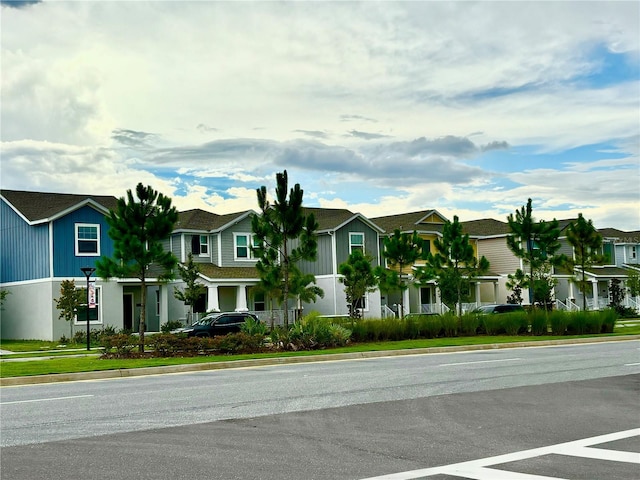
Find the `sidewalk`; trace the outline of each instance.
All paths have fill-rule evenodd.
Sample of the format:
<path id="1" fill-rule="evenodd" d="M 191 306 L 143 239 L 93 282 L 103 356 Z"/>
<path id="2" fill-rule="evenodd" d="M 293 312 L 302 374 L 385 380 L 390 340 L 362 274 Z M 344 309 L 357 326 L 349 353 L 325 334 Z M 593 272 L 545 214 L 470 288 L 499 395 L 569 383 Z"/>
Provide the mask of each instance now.
<path id="1" fill-rule="evenodd" d="M 276 357 L 191 364 L 111 370 L 88 372 L 18 377 L 0 378 L 0 387 L 72 381 L 92 380 L 178 373 L 193 372 L 233 368 L 244 368 L 288 364 L 375 358 L 409 355 L 416 355 L 515 348 L 533 347 L 625 341 L 640 341 L 640 335 L 620 336 L 532 341 L 498 344 L 487 344 L 444 347 L 434 347 L 400 350 L 359 352 L 351 353 L 317 355 L 293 357 Z"/>

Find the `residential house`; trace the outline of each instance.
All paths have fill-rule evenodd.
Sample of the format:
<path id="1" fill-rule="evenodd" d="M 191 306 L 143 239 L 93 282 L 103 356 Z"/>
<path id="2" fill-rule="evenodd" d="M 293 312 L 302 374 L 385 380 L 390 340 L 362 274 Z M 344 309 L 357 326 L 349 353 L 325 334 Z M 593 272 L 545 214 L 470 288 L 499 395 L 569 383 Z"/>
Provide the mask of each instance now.
<path id="1" fill-rule="evenodd" d="M 68 279 L 74 280 L 78 288 L 86 285 L 86 278 L 80 267 L 95 267 L 95 261 L 103 255 L 109 256 L 113 254 L 113 245 L 107 234 L 108 227 L 105 217 L 116 204 L 116 198 L 110 196 L 78 195 L 7 190 L 0 190 L 0 288 L 9 292 L 0 315 L 2 338 L 40 339 L 54 340 L 70 333 L 69 324 L 60 318 L 54 299 L 59 297 L 61 282 Z M 123 327 L 123 309 L 112 306 L 122 305 L 122 284 L 115 282 L 105 282 L 98 280 L 96 284 L 96 309 L 90 309 L 90 326 L 95 327 L 114 326 Z M 86 330 L 86 321 L 81 314 L 72 324 L 74 331 Z"/>
<path id="2" fill-rule="evenodd" d="M 384 231 L 375 223 L 361 214 L 352 212 L 346 209 L 305 208 L 305 214 L 313 214 L 318 224 L 318 238 L 317 259 L 313 262 L 308 261 L 300 262 L 299 266 L 303 272 L 315 275 L 316 283 L 324 292 L 324 297 L 311 304 L 302 304 L 304 311 L 317 311 L 325 315 L 347 315 L 349 311 L 343 285 L 340 281 L 339 266 L 347 261 L 350 254 L 356 249 L 360 250 L 371 257 L 372 267 L 378 266 L 380 260 L 379 237 Z M 380 292 L 376 291 L 366 295 L 364 299 L 363 315 L 370 317 L 381 317 L 381 305 Z"/>

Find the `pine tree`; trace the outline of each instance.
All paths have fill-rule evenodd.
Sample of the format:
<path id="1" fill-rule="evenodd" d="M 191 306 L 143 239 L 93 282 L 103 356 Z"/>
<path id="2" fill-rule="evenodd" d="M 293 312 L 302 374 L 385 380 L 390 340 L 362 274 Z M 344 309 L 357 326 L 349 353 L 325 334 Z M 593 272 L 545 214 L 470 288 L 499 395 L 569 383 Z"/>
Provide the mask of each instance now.
<path id="1" fill-rule="evenodd" d="M 602 262 L 605 258 L 598 251 L 602 245 L 602 237 L 595 228 L 591 220 L 586 220 L 580 212 L 577 220 L 569 225 L 567 229 L 567 239 L 574 249 L 574 257 L 567 260 L 567 265 L 573 273 L 575 267 L 579 267 L 581 271 L 579 278 L 572 279 L 577 285 L 583 297 L 583 310 L 587 310 L 586 295 L 587 289 L 591 282 L 586 282 L 586 269 L 595 264 Z"/>
<path id="2" fill-rule="evenodd" d="M 128 189 L 126 198 L 122 197 L 118 199 L 116 209 L 111 211 L 106 218 L 110 228 L 108 233 L 114 244 L 114 258 L 103 257 L 96 262 L 97 275 L 103 278 L 136 278 L 140 280 L 141 292 L 141 309 L 139 331 L 139 351 L 144 354 L 144 340 L 146 313 L 146 287 L 150 266 L 158 268 L 157 280 L 164 281 L 174 278 L 173 270 L 178 262 L 173 254 L 163 249 L 162 241 L 170 235 L 178 218 L 178 212 L 171 204 L 171 199 L 156 191 L 150 186 L 145 187 L 140 182 L 136 188 L 136 198 L 134 198 L 132 191 Z"/>
<path id="3" fill-rule="evenodd" d="M 286 171 L 276 174 L 276 196 L 273 204 L 267 199 L 267 188 L 263 186 L 257 190 L 258 203 L 261 214 L 252 216 L 252 229 L 258 244 L 252 249 L 258 258 L 256 266 L 263 284 L 274 291 L 273 281 L 281 281 L 281 295 L 284 306 L 283 316 L 285 327 L 288 327 L 288 298 L 300 294 L 293 289 L 291 275 L 295 272 L 297 262 L 304 260 L 315 261 L 317 251 L 317 239 L 316 232 L 318 225 L 313 214 L 305 215 L 303 207 L 303 191 L 298 183 L 288 191 L 288 176 Z"/>
<path id="4" fill-rule="evenodd" d="M 395 229 L 393 233 L 390 237 L 384 238 L 384 248 L 382 254 L 390 267 L 397 267 L 397 274 L 392 270 L 387 270 L 382 267 L 378 267 L 375 272 L 382 289 L 387 291 L 398 290 L 401 292 L 400 299 L 400 318 L 404 317 L 404 297 L 403 293 L 408 287 L 407 275 L 405 275 L 405 268 L 414 264 L 423 254 L 424 242 L 415 231 L 411 234 Z"/>
<path id="5" fill-rule="evenodd" d="M 511 251 L 527 265 L 529 270 L 527 274 L 515 272 L 525 280 L 520 284 L 529 288 L 529 300 L 532 305 L 540 301 L 546 310 L 548 309 L 552 290 L 555 282 L 551 275 L 553 266 L 558 266 L 566 262 L 566 257 L 556 254 L 562 245 L 557 241 L 560 234 L 559 223 L 555 219 L 549 222 L 542 221 L 536 222 L 532 214 L 532 200 L 528 199 L 527 205 L 516 211 L 516 215 L 510 214 L 507 219 L 511 233 L 507 237 L 507 244 Z"/>
<path id="6" fill-rule="evenodd" d="M 359 318 L 359 304 L 366 293 L 370 292 L 375 290 L 376 280 L 373 270 L 372 263 L 373 259 L 370 255 L 366 255 L 360 250 L 356 248 L 349 256 L 347 261 L 339 265 L 339 272 L 342 276 L 339 281 L 344 284 L 346 300 L 349 307 L 349 314 L 352 319 Z"/>
<path id="7" fill-rule="evenodd" d="M 470 294 L 471 280 L 476 277 L 485 273 L 489 268 L 489 261 L 483 256 L 478 260 L 475 255 L 473 247 L 470 243 L 468 234 L 463 234 L 462 226 L 457 216 L 454 216 L 454 220 L 445 222 L 441 238 L 436 238 L 434 242 L 435 254 L 428 252 L 425 257 L 425 266 L 420 268 L 418 275 L 421 281 L 436 279 L 443 301 L 450 307 L 454 305 L 458 306 L 457 315 L 462 316 L 462 300 Z"/>
<path id="8" fill-rule="evenodd" d="M 188 253 L 187 262 L 183 265 L 178 263 L 177 266 L 181 279 L 185 282 L 186 286 L 184 289 L 174 288 L 174 297 L 185 304 L 189 306 L 189 319 L 192 320 L 193 314 L 193 307 L 202 295 L 206 292 L 206 288 L 203 284 L 198 283 L 199 275 L 199 269 L 197 264 L 193 260 L 193 253 Z"/>

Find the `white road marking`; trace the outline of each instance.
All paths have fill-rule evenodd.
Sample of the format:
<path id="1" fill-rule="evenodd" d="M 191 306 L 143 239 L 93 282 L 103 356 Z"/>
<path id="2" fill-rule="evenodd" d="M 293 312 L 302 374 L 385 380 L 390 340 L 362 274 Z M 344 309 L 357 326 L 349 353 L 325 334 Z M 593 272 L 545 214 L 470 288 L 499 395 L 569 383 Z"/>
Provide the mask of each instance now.
<path id="1" fill-rule="evenodd" d="M 436 475 L 448 475 L 479 480 L 565 480 L 558 477 L 550 477 L 486 468 L 490 466 L 513 462 L 550 454 L 565 455 L 629 463 L 640 464 L 640 453 L 590 448 L 591 446 L 637 436 L 640 436 L 640 428 L 634 429 L 538 448 L 454 464 L 396 473 L 367 478 L 361 480 L 411 480 Z"/>
<path id="2" fill-rule="evenodd" d="M 37 402 L 53 401 L 62 400 L 72 399 L 83 398 L 93 397 L 95 395 L 78 395 L 76 396 L 58 397 L 38 399 L 24 400 L 18 401 L 0 402 L 0 406 L 14 404 L 30 403 Z"/>
<path id="3" fill-rule="evenodd" d="M 624 364 L 625 367 L 632 366 L 636 366 L 640 365 L 640 362 L 636 363 Z"/>
<path id="4" fill-rule="evenodd" d="M 471 365 L 473 364 L 494 363 L 499 362 L 518 361 L 522 359 L 518 357 L 516 358 L 498 359 L 490 360 L 474 361 L 466 362 L 450 363 L 442 364 L 438 365 L 441 367 L 448 366 Z"/>

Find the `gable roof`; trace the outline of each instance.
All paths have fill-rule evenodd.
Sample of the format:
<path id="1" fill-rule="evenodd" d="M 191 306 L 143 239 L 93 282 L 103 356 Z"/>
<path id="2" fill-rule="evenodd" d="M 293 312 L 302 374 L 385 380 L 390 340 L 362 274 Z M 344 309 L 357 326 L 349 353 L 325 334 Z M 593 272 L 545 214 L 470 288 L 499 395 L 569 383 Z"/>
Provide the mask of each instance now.
<path id="1" fill-rule="evenodd" d="M 443 225 L 446 218 L 434 209 L 414 212 L 371 218 L 373 222 L 383 228 L 386 232 L 391 233 L 397 229 L 403 232 L 412 232 L 415 230 L 421 232 L 442 232 Z M 442 219 L 442 223 L 427 222 L 426 219 L 433 215 Z"/>
<path id="2" fill-rule="evenodd" d="M 596 230 L 602 235 L 603 238 L 617 239 L 616 240 L 621 243 L 640 243 L 640 231 L 623 231 L 613 228 L 605 228 Z"/>
<path id="3" fill-rule="evenodd" d="M 346 209 L 335 209 L 312 207 L 304 207 L 305 216 L 312 212 L 318 224 L 318 232 L 320 233 L 332 231 L 340 228 L 354 219 L 358 218 L 376 230 L 382 233 L 382 229 L 370 219 L 358 213 L 354 213 Z"/>
<path id="4" fill-rule="evenodd" d="M 463 232 L 475 237 L 502 236 L 506 235 L 510 232 L 508 223 L 490 218 L 483 219 L 461 222 L 463 228 Z"/>
<path id="5" fill-rule="evenodd" d="M 185 211 L 179 212 L 178 218 L 173 231 L 201 231 L 212 232 L 217 230 L 221 230 L 227 227 L 231 224 L 238 222 L 242 220 L 254 212 L 251 210 L 221 215 L 198 209 L 193 209 Z"/>
<path id="6" fill-rule="evenodd" d="M 48 222 L 86 205 L 90 205 L 97 209 L 106 213 L 111 209 L 116 208 L 117 202 L 117 198 L 112 196 L 108 196 L 81 194 L 68 194 L 7 190 L 0 190 L 0 196 L 19 214 L 28 222 L 32 224 Z"/>

